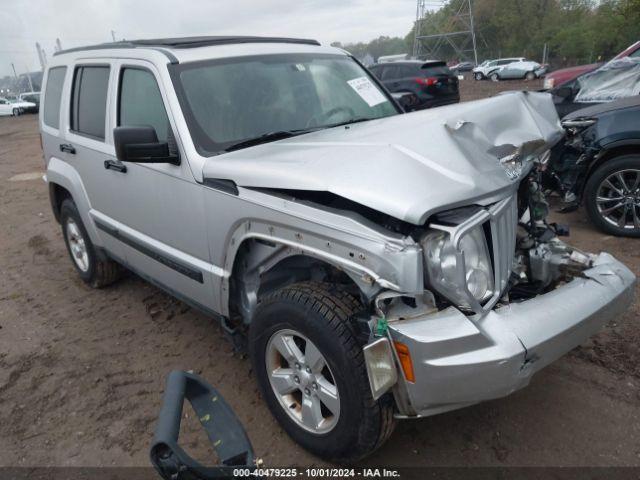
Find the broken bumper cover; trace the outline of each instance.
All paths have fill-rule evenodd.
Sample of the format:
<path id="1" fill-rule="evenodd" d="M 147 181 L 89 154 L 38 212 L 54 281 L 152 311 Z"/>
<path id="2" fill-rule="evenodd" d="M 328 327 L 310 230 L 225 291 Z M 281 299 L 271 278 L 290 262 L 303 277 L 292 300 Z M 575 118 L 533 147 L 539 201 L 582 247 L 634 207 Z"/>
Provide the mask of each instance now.
<path id="1" fill-rule="evenodd" d="M 633 300 L 636 278 L 629 269 L 610 255 L 603 253 L 596 257 L 593 267 L 583 272 L 584 276 L 561 286 L 553 291 L 524 302 L 494 309 L 479 319 L 465 316 L 453 307 L 421 318 L 398 322 L 388 325 L 392 338 L 405 344 L 410 349 L 415 375 L 415 383 L 403 382 L 410 405 L 409 411 L 401 411 L 400 416 L 426 416 L 458 408 L 486 400 L 505 396 L 527 385 L 533 374 L 583 342 L 597 331 L 608 321 L 625 311 Z"/>

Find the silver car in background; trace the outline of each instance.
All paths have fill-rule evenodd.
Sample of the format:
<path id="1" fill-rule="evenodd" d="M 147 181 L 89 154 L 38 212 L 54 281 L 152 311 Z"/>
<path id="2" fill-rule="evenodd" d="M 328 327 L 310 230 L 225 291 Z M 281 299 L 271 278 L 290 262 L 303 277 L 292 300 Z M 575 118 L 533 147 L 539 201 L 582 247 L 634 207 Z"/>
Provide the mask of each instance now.
<path id="1" fill-rule="evenodd" d="M 548 206 L 539 185 L 540 172 L 563 132 L 549 94 L 516 93 L 405 115 L 382 85 L 348 53 L 310 40 L 248 37 L 200 37 L 122 42 L 56 52 L 45 75 L 40 123 L 51 204 L 77 273 L 89 285 L 101 288 L 117 280 L 126 268 L 218 320 L 226 332 L 252 355 L 253 371 L 265 401 L 286 432 L 308 450 L 326 459 L 352 461 L 371 453 L 389 437 L 397 419 L 416 419 L 510 394 L 528 383 L 533 374 L 588 338 L 627 308 L 634 293 L 635 276 L 611 255 L 582 252 L 561 241 L 554 226 L 546 222 Z"/>

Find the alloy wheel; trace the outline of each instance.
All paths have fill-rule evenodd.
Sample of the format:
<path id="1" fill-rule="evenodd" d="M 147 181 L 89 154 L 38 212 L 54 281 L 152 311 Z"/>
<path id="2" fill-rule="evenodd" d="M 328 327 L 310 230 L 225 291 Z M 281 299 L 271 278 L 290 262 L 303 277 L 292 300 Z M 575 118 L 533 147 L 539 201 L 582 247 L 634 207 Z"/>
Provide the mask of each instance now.
<path id="1" fill-rule="evenodd" d="M 340 398 L 335 379 L 325 358 L 313 342 L 300 333 L 290 329 L 276 331 L 267 343 L 265 358 L 270 385 L 281 406 L 298 426 L 312 433 L 321 434 L 331 431 L 337 423 L 340 415 Z"/>
<path id="2" fill-rule="evenodd" d="M 607 222 L 619 228 L 634 230 L 640 230 L 640 170 L 634 169 L 626 169 L 614 172 L 603 180 L 598 187 L 596 197 L 596 203 L 597 209 L 601 217 Z"/>
<path id="3" fill-rule="evenodd" d="M 77 224 L 72 218 L 67 218 L 66 230 L 69 247 L 73 261 L 82 272 L 87 272 L 89 269 L 89 259 L 87 247 L 83 236 Z"/>

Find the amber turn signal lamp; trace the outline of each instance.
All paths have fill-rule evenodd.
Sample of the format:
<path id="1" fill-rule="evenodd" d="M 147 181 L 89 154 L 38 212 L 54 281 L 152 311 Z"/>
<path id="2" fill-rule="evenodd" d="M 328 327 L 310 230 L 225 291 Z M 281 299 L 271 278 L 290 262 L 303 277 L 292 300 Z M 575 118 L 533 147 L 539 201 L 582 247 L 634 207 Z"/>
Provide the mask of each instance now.
<path id="1" fill-rule="evenodd" d="M 415 378 L 412 361 L 409 349 L 406 345 L 398 341 L 394 341 L 394 345 L 403 371 L 404 372 L 405 378 L 408 382 L 415 383 Z"/>

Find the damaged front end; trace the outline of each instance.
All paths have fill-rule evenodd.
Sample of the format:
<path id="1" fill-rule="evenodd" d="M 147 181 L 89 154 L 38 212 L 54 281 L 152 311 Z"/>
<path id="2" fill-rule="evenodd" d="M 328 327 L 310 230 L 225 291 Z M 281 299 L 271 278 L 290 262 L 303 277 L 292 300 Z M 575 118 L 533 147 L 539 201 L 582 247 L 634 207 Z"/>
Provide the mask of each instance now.
<path id="1" fill-rule="evenodd" d="M 559 237 L 568 233 L 565 227 L 547 222 L 548 207 L 541 185 L 541 173 L 549 156 L 541 155 L 514 193 L 492 205 L 459 209 L 434 216 L 420 240 L 425 258 L 425 294 L 414 298 L 393 294 L 381 295 L 376 302 L 376 333 L 395 347 L 394 355 L 399 374 L 393 390 L 401 418 L 430 415 L 503 396 L 527 385 L 533 374 L 584 341 L 599 330 L 607 321 L 624 312 L 633 299 L 635 275 L 606 252 L 598 255 L 583 252 L 564 243 Z"/>

